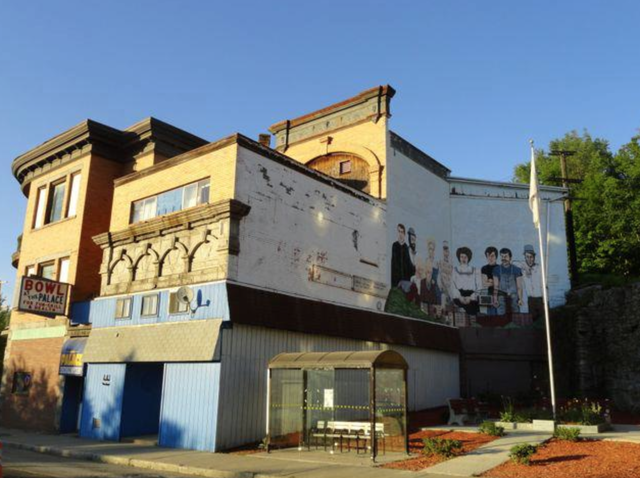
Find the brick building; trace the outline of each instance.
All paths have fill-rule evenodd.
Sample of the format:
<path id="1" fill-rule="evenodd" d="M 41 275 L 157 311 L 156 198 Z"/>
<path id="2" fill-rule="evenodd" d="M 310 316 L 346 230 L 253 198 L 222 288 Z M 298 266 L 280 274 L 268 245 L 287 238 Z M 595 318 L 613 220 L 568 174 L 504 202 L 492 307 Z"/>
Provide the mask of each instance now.
<path id="1" fill-rule="evenodd" d="M 526 186 L 451 177 L 450 170 L 388 128 L 393 88 L 383 85 L 308 115 L 274 124 L 275 148 L 265 136 L 258 142 L 238 134 L 210 143 L 154 119 L 120 131 L 88 121 L 14 160 L 14 172 L 29 199 L 23 243 L 19 253 L 18 274 L 44 274 L 52 260 L 54 271 L 63 271 L 68 256 L 68 281 L 75 286 L 70 318 L 43 319 L 16 313 L 5 359 L 2 417 L 13 425 L 67 429 L 79 419 L 80 435 L 105 440 L 157 433 L 160 445 L 216 451 L 261 439 L 265 431 L 267 362 L 280 352 L 398 350 L 409 362 L 409 409 L 416 410 L 442 405 L 448 397 L 487 390 L 507 392 L 531 388 L 531 379 L 544 365 L 537 294 L 536 234 L 529 216 Z M 561 304 L 569 286 L 560 188 L 542 188 L 552 304 Z M 83 376 L 57 378 L 63 344 L 90 329 L 84 344 Z M 33 374 L 30 390 L 15 392 L 21 372 Z M 79 198 L 75 218 L 68 213 L 75 196 Z M 47 353 L 36 358 L 33 350 L 46 346 Z M 84 390 L 82 408 L 73 397 Z M 27 396 L 43 407 L 27 406 Z M 60 208 L 60 217 L 46 222 Z M 42 239 L 49 249 L 38 248 Z"/>

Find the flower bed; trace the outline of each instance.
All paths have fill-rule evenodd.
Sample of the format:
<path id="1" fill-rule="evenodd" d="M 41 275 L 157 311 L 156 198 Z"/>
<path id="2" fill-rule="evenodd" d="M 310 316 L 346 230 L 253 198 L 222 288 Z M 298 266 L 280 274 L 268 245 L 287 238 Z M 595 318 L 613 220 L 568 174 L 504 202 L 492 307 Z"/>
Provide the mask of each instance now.
<path id="1" fill-rule="evenodd" d="M 531 459 L 530 465 L 521 465 L 511 462 L 507 462 L 495 468 L 484 473 L 482 477 L 501 478 L 636 478 L 640 476 L 640 444 L 625 443 L 594 440 L 581 440 L 574 442 L 555 440 L 551 440 L 545 444 L 540 446 Z"/>
<path id="2" fill-rule="evenodd" d="M 436 438 L 461 441 L 462 449 L 457 453 L 458 457 L 498 438 L 482 434 L 462 432 L 429 430 L 412 433 L 409 440 L 410 449 L 410 453 L 417 456 L 404 460 L 382 465 L 383 468 L 415 471 L 419 471 L 448 459 L 438 455 L 427 456 L 422 454 L 423 448 L 423 439 L 428 438 Z"/>

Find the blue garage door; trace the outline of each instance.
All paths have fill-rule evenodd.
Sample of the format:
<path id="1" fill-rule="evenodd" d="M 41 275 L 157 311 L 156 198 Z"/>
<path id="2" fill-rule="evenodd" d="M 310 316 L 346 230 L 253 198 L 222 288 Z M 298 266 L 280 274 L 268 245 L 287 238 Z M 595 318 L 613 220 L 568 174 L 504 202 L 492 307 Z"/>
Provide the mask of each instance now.
<path id="1" fill-rule="evenodd" d="M 167 447 L 191 449 L 207 451 L 215 451 L 216 422 L 218 411 L 218 403 L 220 371 L 220 363 L 165 363 L 165 368 L 160 419 L 159 445 Z"/>
<path id="2" fill-rule="evenodd" d="M 126 364 L 88 364 L 83 404 L 80 432 L 80 436 L 87 438 L 118 441 L 120 437 L 120 429 Z"/>

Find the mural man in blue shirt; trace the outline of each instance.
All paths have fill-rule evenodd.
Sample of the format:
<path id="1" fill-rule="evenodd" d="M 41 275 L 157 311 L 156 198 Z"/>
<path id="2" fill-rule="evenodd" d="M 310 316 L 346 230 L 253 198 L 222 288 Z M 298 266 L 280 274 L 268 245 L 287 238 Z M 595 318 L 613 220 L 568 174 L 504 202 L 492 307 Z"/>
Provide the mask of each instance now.
<path id="1" fill-rule="evenodd" d="M 503 248 L 499 251 L 502 263 L 494 267 L 493 271 L 493 303 L 497 310 L 498 315 L 501 315 L 520 312 L 520 308 L 523 304 L 523 295 L 522 270 L 512 263 L 512 251 L 507 248 Z"/>

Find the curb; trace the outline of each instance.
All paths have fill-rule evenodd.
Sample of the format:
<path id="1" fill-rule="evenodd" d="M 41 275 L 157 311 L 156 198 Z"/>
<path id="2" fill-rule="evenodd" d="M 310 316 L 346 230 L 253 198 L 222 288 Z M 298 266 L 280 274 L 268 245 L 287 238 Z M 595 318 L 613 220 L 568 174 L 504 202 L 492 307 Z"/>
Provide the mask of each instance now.
<path id="1" fill-rule="evenodd" d="M 34 445 L 11 441 L 3 439 L 2 444 L 7 447 L 67 458 L 73 458 L 101 463 L 124 466 L 128 466 L 142 469 L 175 473 L 179 473 L 210 478 L 282 478 L 282 475 L 268 475 L 251 472 L 236 472 L 197 467 L 131 458 L 127 458 L 93 453 L 83 452 L 43 445 Z"/>

